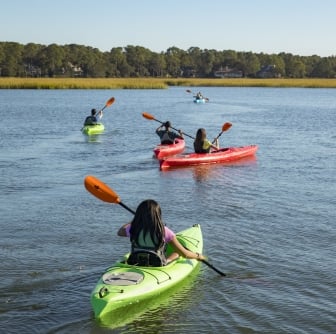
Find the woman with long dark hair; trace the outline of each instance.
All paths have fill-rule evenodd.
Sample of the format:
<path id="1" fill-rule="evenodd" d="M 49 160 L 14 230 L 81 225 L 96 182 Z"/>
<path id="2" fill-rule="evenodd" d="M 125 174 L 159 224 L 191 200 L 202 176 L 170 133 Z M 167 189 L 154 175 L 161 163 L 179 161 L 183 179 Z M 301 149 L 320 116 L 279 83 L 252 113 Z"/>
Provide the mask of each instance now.
<path id="1" fill-rule="evenodd" d="M 156 201 L 149 199 L 140 203 L 131 222 L 124 225 L 119 229 L 118 236 L 129 237 L 132 244 L 130 258 L 126 261 L 130 264 L 139 264 L 148 254 L 152 255 L 154 265 L 165 265 L 176 259 L 180 256 L 187 258 L 201 260 L 206 258 L 201 254 L 192 252 L 188 250 L 178 241 L 174 232 L 164 225 L 160 206 Z M 168 243 L 174 251 L 167 259 L 165 252 Z"/>
<path id="2" fill-rule="evenodd" d="M 215 144 L 213 144 L 207 139 L 206 134 L 206 130 L 203 128 L 201 128 L 197 130 L 196 137 L 194 143 L 194 147 L 195 153 L 210 153 L 211 151 L 211 149 L 213 149 L 217 151 L 219 148 L 218 139 L 216 138 Z"/>

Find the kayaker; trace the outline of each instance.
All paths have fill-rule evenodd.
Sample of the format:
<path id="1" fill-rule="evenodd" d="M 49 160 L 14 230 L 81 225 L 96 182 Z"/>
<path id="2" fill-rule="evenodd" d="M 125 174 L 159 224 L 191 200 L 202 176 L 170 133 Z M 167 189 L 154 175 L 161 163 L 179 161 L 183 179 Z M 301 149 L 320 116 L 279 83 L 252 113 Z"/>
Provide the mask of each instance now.
<path id="1" fill-rule="evenodd" d="M 202 96 L 201 92 L 198 92 L 195 97 L 197 100 L 203 99 L 203 94 Z"/>
<path id="2" fill-rule="evenodd" d="M 161 143 L 162 144 L 174 144 L 174 140 L 177 138 L 184 139 L 184 138 L 183 134 L 181 130 L 178 131 L 178 133 L 171 131 L 171 125 L 170 121 L 166 121 L 166 122 L 161 124 L 156 130 L 156 134 L 160 137 Z M 164 127 L 166 129 L 161 129 Z"/>
<path id="3" fill-rule="evenodd" d="M 217 151 L 219 149 L 219 145 L 218 140 L 216 137 L 215 142 L 213 145 L 206 137 L 206 130 L 203 128 L 201 128 L 197 130 L 196 137 L 194 143 L 194 147 L 195 153 L 211 153 L 211 149 L 213 149 Z"/>
<path id="4" fill-rule="evenodd" d="M 127 261 L 128 264 L 140 264 L 142 260 L 146 257 L 150 259 L 151 255 L 154 262 L 153 266 L 163 266 L 175 260 L 180 256 L 192 259 L 203 260 L 206 258 L 201 254 L 192 252 L 183 247 L 176 237 L 175 233 L 163 224 L 161 209 L 158 203 L 153 200 L 149 199 L 140 203 L 131 222 L 123 225 L 118 232 L 118 236 L 129 237 L 131 242 L 131 253 Z M 165 250 L 168 243 L 174 251 L 167 259 L 165 255 Z"/>
<path id="5" fill-rule="evenodd" d="M 91 115 L 86 117 L 86 118 L 84 122 L 84 126 L 89 125 L 93 125 L 97 124 L 98 120 L 100 120 L 102 116 L 102 111 L 98 112 L 98 115 L 96 109 L 92 109 L 91 111 Z"/>

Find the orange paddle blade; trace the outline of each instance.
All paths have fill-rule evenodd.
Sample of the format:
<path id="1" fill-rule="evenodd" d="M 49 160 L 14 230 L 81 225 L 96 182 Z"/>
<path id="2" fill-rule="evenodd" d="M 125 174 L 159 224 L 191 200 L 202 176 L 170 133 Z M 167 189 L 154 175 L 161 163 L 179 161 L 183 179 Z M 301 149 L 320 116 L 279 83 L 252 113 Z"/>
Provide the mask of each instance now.
<path id="1" fill-rule="evenodd" d="M 92 194 L 96 197 L 103 201 L 110 203 L 113 203 L 120 204 L 120 199 L 118 195 L 108 186 L 97 178 L 89 175 L 90 176 L 85 177 L 84 184 L 86 189 Z"/>
<path id="2" fill-rule="evenodd" d="M 227 122 L 225 123 L 224 123 L 222 127 L 222 131 L 227 131 L 230 127 L 231 129 L 232 124 L 228 122 Z"/>
<path id="3" fill-rule="evenodd" d="M 154 120 L 154 116 L 151 115 L 151 114 L 144 112 L 142 114 L 143 117 L 150 120 Z"/>
<path id="4" fill-rule="evenodd" d="M 108 107 L 114 103 L 115 99 L 116 98 L 112 97 L 107 101 L 105 106 Z"/>

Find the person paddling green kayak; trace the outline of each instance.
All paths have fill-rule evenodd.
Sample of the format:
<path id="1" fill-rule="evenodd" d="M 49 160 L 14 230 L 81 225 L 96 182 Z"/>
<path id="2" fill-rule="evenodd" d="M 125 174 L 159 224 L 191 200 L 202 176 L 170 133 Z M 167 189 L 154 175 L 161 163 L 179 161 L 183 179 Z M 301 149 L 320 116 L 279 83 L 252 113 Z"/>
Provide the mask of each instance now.
<path id="1" fill-rule="evenodd" d="M 133 264 L 153 266 L 163 266 L 175 260 L 181 256 L 190 259 L 204 260 L 206 258 L 201 254 L 192 252 L 184 247 L 178 240 L 174 232 L 164 225 L 162 218 L 161 209 L 158 203 L 153 200 L 149 199 L 140 203 L 131 222 L 124 225 L 119 229 L 118 236 L 129 237 L 132 245 L 130 256 L 127 261 L 128 264 Z M 171 246 L 174 251 L 170 256 L 166 258 L 165 251 L 167 244 Z"/>
<path id="2" fill-rule="evenodd" d="M 99 134 L 104 132 L 105 128 L 104 124 L 100 122 L 100 118 L 101 119 L 103 115 L 102 111 L 101 109 L 98 113 L 96 109 L 92 109 L 91 111 L 91 115 L 86 117 L 86 118 L 83 125 L 82 132 L 87 135 L 94 135 Z"/>
<path id="3" fill-rule="evenodd" d="M 85 187 L 90 193 L 104 202 L 118 204 L 135 216 L 130 223 L 125 224 L 119 228 L 118 235 L 124 237 L 129 235 L 132 245 L 131 252 L 126 254 L 118 261 L 110 266 L 102 275 L 91 293 L 91 304 L 94 312 L 95 318 L 104 323 L 109 323 L 110 316 L 115 312 L 124 308 L 125 312 L 130 305 L 147 301 L 151 298 L 159 298 L 164 293 L 168 293 L 174 287 L 180 284 L 196 270 L 200 263 L 204 263 L 222 276 L 226 275 L 208 262 L 202 254 L 203 248 L 203 238 L 200 225 L 196 224 L 176 234 L 164 226 L 159 204 L 153 200 L 146 200 L 140 203 L 136 211 L 134 211 L 122 202 L 118 194 L 107 185 L 92 175 L 85 177 L 84 183 Z"/>
<path id="4" fill-rule="evenodd" d="M 102 118 L 103 114 L 102 110 L 97 113 L 97 111 L 96 109 L 92 109 L 91 111 L 91 115 L 87 116 L 85 120 L 83 125 L 85 126 L 90 125 L 96 125 L 101 118 Z"/>
<path id="5" fill-rule="evenodd" d="M 96 109 L 91 109 L 91 115 L 87 116 L 84 122 L 83 126 L 81 130 L 84 134 L 89 135 L 94 135 L 98 134 L 103 133 L 105 129 L 104 124 L 100 122 L 100 120 L 103 116 L 103 110 L 108 107 L 112 105 L 114 103 L 115 99 L 114 97 L 111 97 L 106 103 L 104 107 L 100 110 L 99 109 L 98 113 Z"/>

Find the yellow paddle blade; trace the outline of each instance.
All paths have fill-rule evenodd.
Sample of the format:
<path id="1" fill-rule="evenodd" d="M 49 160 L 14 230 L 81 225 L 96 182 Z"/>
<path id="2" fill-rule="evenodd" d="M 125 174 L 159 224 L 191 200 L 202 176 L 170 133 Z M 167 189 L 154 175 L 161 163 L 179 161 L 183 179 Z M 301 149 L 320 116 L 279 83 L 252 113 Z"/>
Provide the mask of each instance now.
<path id="1" fill-rule="evenodd" d="M 92 194 L 96 197 L 105 202 L 111 203 L 120 204 L 121 201 L 118 195 L 108 186 L 97 178 L 93 176 L 90 175 L 85 177 L 84 182 L 85 188 Z"/>
<path id="2" fill-rule="evenodd" d="M 155 119 L 154 116 L 151 115 L 151 114 L 144 112 L 142 114 L 143 117 L 150 120 L 154 120 Z"/>
<path id="3" fill-rule="evenodd" d="M 222 127 L 222 131 L 227 131 L 230 127 L 231 129 L 232 124 L 228 122 L 227 122 L 225 123 L 224 123 Z"/>

